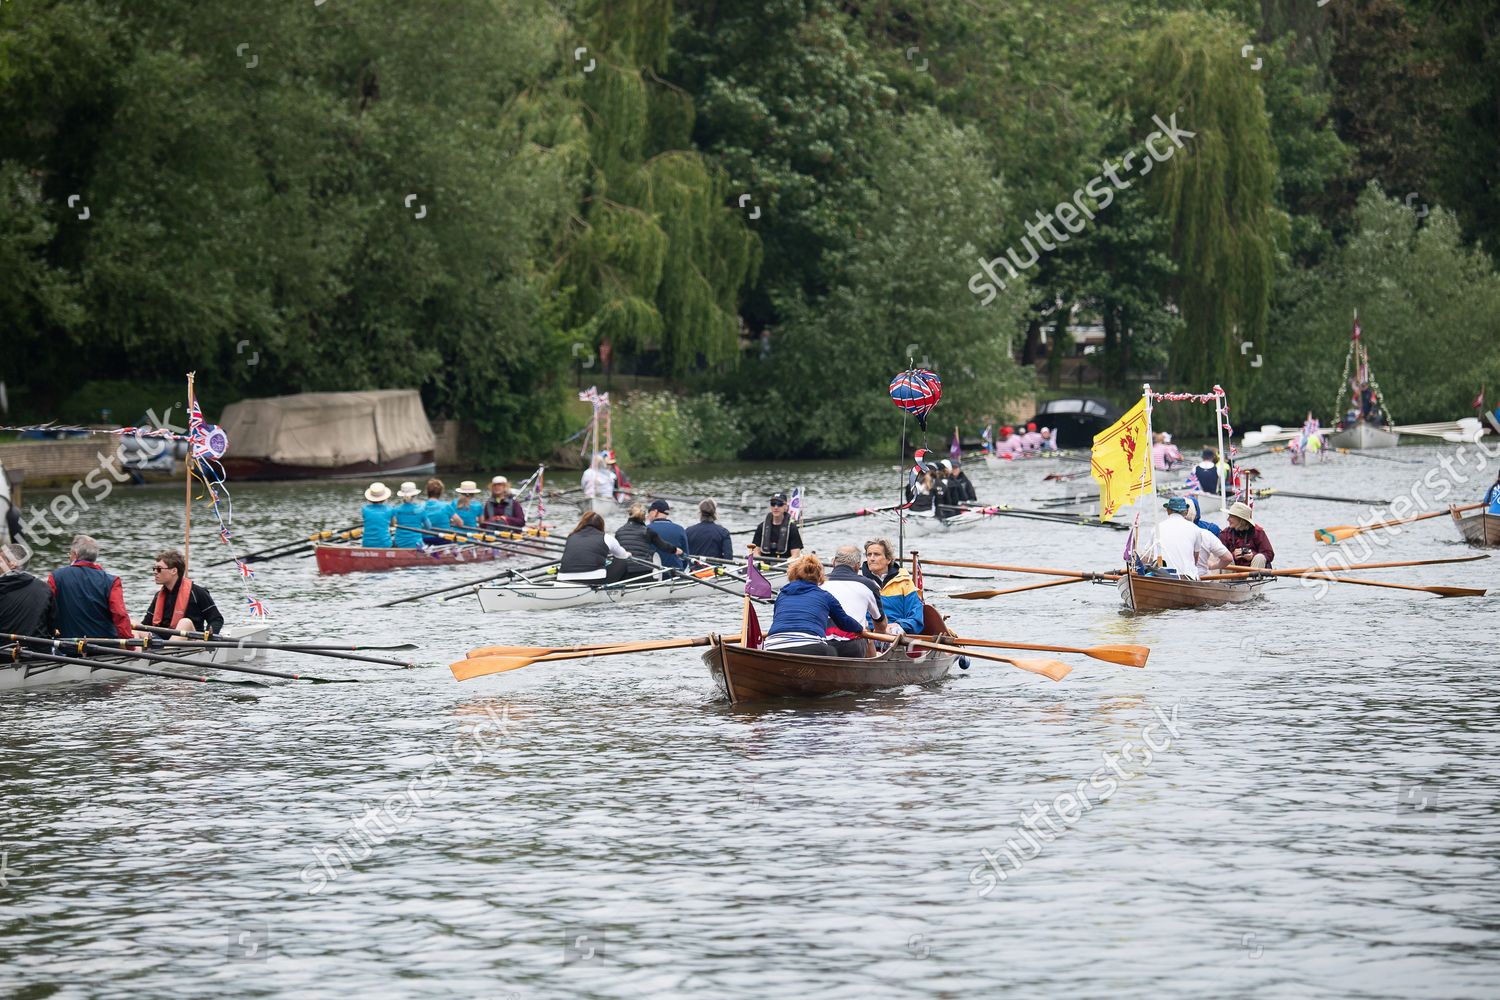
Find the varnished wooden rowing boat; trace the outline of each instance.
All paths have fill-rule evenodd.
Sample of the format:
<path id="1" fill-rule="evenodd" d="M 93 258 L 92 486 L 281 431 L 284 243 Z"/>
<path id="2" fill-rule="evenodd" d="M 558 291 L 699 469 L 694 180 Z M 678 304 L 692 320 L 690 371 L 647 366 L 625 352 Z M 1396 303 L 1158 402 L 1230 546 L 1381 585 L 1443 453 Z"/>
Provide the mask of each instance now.
<path id="1" fill-rule="evenodd" d="M 839 693 L 858 693 L 934 683 L 946 677 L 957 655 L 933 650 L 918 652 L 893 643 L 880 655 L 864 659 L 800 655 L 753 649 L 715 637 L 715 642 L 702 656 L 721 692 L 733 703 L 784 697 L 816 697 Z M 941 617 L 929 605 L 925 610 L 926 630 L 932 637 L 947 633 Z"/>
<path id="2" fill-rule="evenodd" d="M 90 655 L 91 665 L 53 663 L 38 660 L 0 663 L 0 692 L 31 689 L 45 686 L 94 681 L 117 681 L 131 679 L 139 675 L 108 669 L 111 663 L 140 666 L 155 670 L 172 671 L 172 665 L 122 654 Z M 163 655 L 180 655 L 201 661 L 227 664 L 250 661 L 264 657 L 267 651 L 253 648 L 175 646 L 170 642 L 153 642 L 151 652 Z M 270 641 L 270 623 L 257 622 L 220 633 L 219 639 L 259 642 Z M 76 651 L 64 644 L 55 650 L 61 655 L 76 656 Z"/>
<path id="3" fill-rule="evenodd" d="M 386 571 L 400 568 L 441 566 L 492 561 L 501 553 L 495 548 L 479 545 L 454 544 L 416 548 L 379 548 L 345 544 L 316 544 L 315 554 L 319 572 L 325 575 L 334 575 L 355 572 Z"/>
<path id="4" fill-rule="evenodd" d="M 1500 547 L 1500 515 L 1490 514 L 1482 510 L 1469 515 L 1464 515 L 1450 507 L 1451 515 L 1461 535 L 1469 545 L 1484 548 Z"/>
<path id="5" fill-rule="evenodd" d="M 1163 576 L 1144 576 L 1128 571 L 1118 579 L 1118 590 L 1127 609 L 1139 612 L 1214 606 L 1248 602 L 1257 595 L 1266 580 L 1228 581 L 1202 581 Z"/>

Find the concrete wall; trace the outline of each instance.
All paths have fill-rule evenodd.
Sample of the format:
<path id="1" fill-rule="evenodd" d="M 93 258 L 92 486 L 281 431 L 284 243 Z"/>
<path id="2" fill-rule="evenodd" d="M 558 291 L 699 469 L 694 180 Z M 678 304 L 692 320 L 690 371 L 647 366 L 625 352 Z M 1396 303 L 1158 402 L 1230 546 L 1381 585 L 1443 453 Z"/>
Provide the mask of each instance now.
<path id="1" fill-rule="evenodd" d="M 104 455 L 107 460 L 106 471 L 115 470 L 118 464 L 116 455 L 119 439 L 112 436 L 97 435 L 86 439 L 0 443 L 0 461 L 12 483 L 20 483 L 33 488 L 51 485 L 68 485 L 81 479 L 94 469 L 102 467 L 98 455 Z"/>

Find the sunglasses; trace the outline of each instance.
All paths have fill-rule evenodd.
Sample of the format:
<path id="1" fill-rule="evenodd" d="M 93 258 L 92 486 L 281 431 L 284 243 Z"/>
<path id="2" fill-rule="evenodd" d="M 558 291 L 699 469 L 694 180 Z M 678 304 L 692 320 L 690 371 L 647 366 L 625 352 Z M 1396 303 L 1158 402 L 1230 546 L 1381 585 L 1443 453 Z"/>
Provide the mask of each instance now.
<path id="1" fill-rule="evenodd" d="M 769 506 L 776 507 L 783 507 L 787 504 L 783 501 L 771 501 Z"/>
<path id="2" fill-rule="evenodd" d="M 168 567 L 163 565 L 157 565 L 153 567 L 153 573 L 159 573 L 167 571 Z"/>

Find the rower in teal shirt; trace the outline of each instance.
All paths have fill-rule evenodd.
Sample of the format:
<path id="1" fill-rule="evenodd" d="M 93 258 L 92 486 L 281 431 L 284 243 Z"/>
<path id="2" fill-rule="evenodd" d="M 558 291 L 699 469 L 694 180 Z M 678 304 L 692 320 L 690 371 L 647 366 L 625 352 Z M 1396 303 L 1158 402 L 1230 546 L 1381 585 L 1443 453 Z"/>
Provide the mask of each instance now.
<path id="1" fill-rule="evenodd" d="M 365 498 L 368 502 L 362 509 L 362 521 L 363 527 L 361 542 L 364 547 L 392 548 L 391 527 L 394 510 L 386 503 L 391 495 L 390 489 L 381 482 L 372 484 L 365 492 Z"/>
<path id="2" fill-rule="evenodd" d="M 441 479 L 431 478 L 426 485 L 427 498 L 423 509 L 424 513 L 425 527 L 432 531 L 451 532 L 452 528 L 451 519 L 454 513 L 454 504 L 442 499 L 445 487 Z M 448 540 L 428 535 L 424 537 L 428 545 L 447 544 Z"/>
<path id="3" fill-rule="evenodd" d="M 395 548 L 421 548 L 425 537 L 418 529 L 426 529 L 425 504 L 419 501 L 420 493 L 413 482 L 404 482 L 396 494 L 404 501 L 394 509 L 395 529 L 393 535 L 393 543 Z"/>
<path id="4" fill-rule="evenodd" d="M 479 518 L 482 512 L 482 504 L 475 499 L 480 492 L 475 481 L 463 481 L 456 491 L 459 498 L 452 508 L 452 513 L 460 519 L 464 528 L 470 530 L 477 530 Z"/>
<path id="5" fill-rule="evenodd" d="M 1486 513 L 1493 515 L 1500 515 L 1500 474 L 1497 474 L 1496 482 L 1491 486 L 1486 495 L 1485 500 L 1489 505 Z"/>

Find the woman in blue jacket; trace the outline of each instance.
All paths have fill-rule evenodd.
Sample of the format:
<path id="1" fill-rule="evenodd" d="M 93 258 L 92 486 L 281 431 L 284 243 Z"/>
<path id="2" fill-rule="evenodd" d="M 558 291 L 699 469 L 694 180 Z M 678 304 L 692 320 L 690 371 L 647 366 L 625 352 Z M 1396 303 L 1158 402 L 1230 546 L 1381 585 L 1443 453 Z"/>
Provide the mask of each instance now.
<path id="1" fill-rule="evenodd" d="M 761 647 L 765 650 L 806 655 L 835 656 L 840 654 L 824 640 L 830 623 L 846 631 L 858 634 L 866 628 L 865 624 L 857 621 L 845 612 L 837 599 L 822 587 L 825 577 L 821 562 L 815 554 L 806 554 L 788 565 L 788 583 L 780 588 L 773 610 L 773 620 Z"/>
<path id="2" fill-rule="evenodd" d="M 387 504 L 392 492 L 384 483 L 375 482 L 365 492 L 366 505 L 361 510 L 363 531 L 361 537 L 362 547 L 387 548 L 392 547 L 391 525 L 395 511 Z"/>
<path id="3" fill-rule="evenodd" d="M 426 529 L 425 504 L 418 501 L 422 495 L 413 482 L 408 481 L 401 484 L 397 494 L 402 501 L 394 510 L 394 523 L 393 544 L 397 548 L 421 548 L 425 535 L 421 532 Z"/>
<path id="4" fill-rule="evenodd" d="M 896 562 L 891 544 L 887 539 L 878 538 L 867 541 L 864 546 L 865 562 L 861 574 L 874 581 L 881 589 L 881 599 L 888 621 L 907 634 L 921 634 L 924 629 L 925 611 L 921 595 L 910 575 Z"/>

